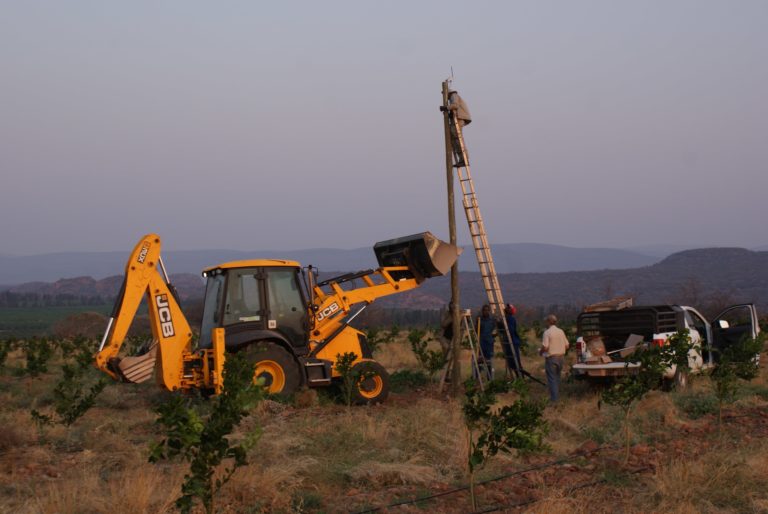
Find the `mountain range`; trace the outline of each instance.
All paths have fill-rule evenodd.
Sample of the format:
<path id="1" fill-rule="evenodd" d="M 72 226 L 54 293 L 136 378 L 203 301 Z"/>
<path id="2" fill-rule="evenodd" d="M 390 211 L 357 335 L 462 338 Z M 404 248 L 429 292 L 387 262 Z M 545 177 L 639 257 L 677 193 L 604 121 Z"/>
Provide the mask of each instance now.
<path id="1" fill-rule="evenodd" d="M 635 250 L 600 248 L 578 248 L 556 245 L 532 243 L 493 244 L 493 254 L 498 273 L 521 273 L 579 271 L 606 269 L 623 269 L 651 265 L 667 255 L 659 246 L 646 253 Z M 198 274 L 205 267 L 228 261 L 261 258 L 274 258 L 295 260 L 305 265 L 310 264 L 324 272 L 353 271 L 377 266 L 372 248 L 341 249 L 318 248 L 312 249 L 284 251 L 195 250 L 164 252 L 164 260 L 169 272 Z M 129 251 L 123 252 L 74 252 L 16 256 L 0 255 L 0 283 L 7 286 L 36 281 L 50 282 L 65 278 L 88 276 L 99 279 L 123 273 Z M 460 271 L 476 271 L 477 267 L 471 247 L 466 249 L 459 263 Z"/>
<path id="2" fill-rule="evenodd" d="M 578 307 L 620 295 L 632 295 L 638 304 L 663 303 L 678 303 L 701 307 L 732 303 L 752 302 L 758 304 L 763 312 L 768 308 L 768 251 L 757 252 L 740 248 L 712 248 L 678 252 L 654 264 L 625 269 L 612 269 L 577 271 L 514 273 L 500 273 L 499 277 L 505 299 L 521 306 L 535 307 L 567 306 Z M 68 294 L 78 296 L 99 296 L 110 298 L 117 294 L 121 281 L 120 275 L 98 280 L 91 277 L 81 277 L 53 282 L 32 282 L 7 288 L 12 292 L 46 295 Z M 383 307 L 431 309 L 444 307 L 450 295 L 450 282 L 447 276 L 428 280 L 419 289 L 379 300 L 377 304 Z M 459 277 L 462 305 L 476 307 L 486 301 L 479 272 L 462 272 Z M 197 274 L 173 274 L 172 279 L 182 298 L 188 300 L 202 297 L 204 288 L 203 278 Z"/>

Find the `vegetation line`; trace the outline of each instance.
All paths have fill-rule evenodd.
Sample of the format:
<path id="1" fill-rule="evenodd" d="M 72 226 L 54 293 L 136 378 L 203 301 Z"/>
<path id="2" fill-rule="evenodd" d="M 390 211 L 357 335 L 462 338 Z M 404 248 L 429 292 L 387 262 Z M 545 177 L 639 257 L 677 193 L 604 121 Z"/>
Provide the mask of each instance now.
<path id="1" fill-rule="evenodd" d="M 514 476 L 521 475 L 529 472 L 543 469 L 586 456 L 608 449 L 616 447 L 614 445 L 605 445 L 589 451 L 583 452 L 528 468 L 508 473 L 495 477 L 477 482 L 476 485 L 482 485 Z M 356 514 L 366 514 L 398 506 L 406 505 L 428 500 L 460 492 L 469 489 L 470 485 L 466 485 L 454 489 L 412 499 L 399 501 L 391 504 L 376 507 L 357 512 Z"/>

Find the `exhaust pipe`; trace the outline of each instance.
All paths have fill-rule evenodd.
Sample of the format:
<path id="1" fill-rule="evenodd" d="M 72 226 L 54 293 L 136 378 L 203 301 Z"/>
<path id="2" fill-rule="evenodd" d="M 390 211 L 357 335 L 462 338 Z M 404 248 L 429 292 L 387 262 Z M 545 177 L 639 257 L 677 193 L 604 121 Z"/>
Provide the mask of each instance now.
<path id="1" fill-rule="evenodd" d="M 419 283 L 428 278 L 445 275 L 456 261 L 462 250 L 456 246 L 442 241 L 429 232 L 424 232 L 418 234 L 382 241 L 375 244 L 373 248 L 380 267 L 407 266 L 410 272 L 401 271 L 391 273 L 394 279 L 399 280 L 409 278 L 416 278 Z"/>

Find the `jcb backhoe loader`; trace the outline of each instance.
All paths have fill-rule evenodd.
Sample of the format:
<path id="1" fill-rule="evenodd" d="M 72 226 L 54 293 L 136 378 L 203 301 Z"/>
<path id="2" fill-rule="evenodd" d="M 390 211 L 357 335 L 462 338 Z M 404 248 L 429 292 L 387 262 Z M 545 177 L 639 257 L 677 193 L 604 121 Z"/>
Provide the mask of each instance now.
<path id="1" fill-rule="evenodd" d="M 311 266 L 304 270 L 298 262 L 285 260 L 251 260 L 230 262 L 204 269 L 203 276 L 207 279 L 199 344 L 193 349 L 193 332 L 180 308 L 177 293 L 171 284 L 160 254 L 161 240 L 156 234 L 146 235 L 135 247 L 126 266 L 124 281 L 95 360 L 96 367 L 118 380 L 137 382 L 148 380 L 154 371 L 157 383 L 168 390 L 199 389 L 212 394 L 220 392 L 223 386 L 222 370 L 226 352 L 243 352 L 254 365 L 254 380 L 259 380 L 270 393 L 288 395 L 303 386 L 316 387 L 329 385 L 340 376 L 334 365 L 339 354 L 353 352 L 358 356 L 354 365 L 365 379 L 358 384 L 354 395 L 357 403 L 382 402 L 388 395 L 388 373 L 373 359 L 364 334 L 348 325 L 363 309 L 377 298 L 414 289 L 426 279 L 445 274 L 458 257 L 459 249 L 426 233 L 376 243 L 374 250 L 380 268 L 342 275 L 319 283 Z M 154 341 L 153 347 L 141 356 L 120 358 L 118 354 L 140 303 L 146 296 Z M 362 287 L 353 287 L 359 279 Z"/>

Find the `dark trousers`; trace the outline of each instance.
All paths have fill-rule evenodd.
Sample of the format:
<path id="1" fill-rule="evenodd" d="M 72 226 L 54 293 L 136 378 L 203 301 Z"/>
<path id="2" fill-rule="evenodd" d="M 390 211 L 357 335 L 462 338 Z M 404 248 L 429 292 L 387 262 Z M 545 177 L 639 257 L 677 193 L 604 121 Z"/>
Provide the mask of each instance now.
<path id="1" fill-rule="evenodd" d="M 550 402 L 557 402 L 559 399 L 559 395 L 560 377 L 564 362 L 564 358 L 561 354 L 557 356 L 550 356 L 545 359 L 545 369 L 550 397 Z"/>
<path id="2" fill-rule="evenodd" d="M 480 340 L 480 350 L 479 366 L 485 378 L 489 380 L 493 380 L 493 370 L 494 342 L 492 339 L 488 340 Z"/>
<path id="3" fill-rule="evenodd" d="M 506 342 L 502 342 L 502 348 L 504 352 L 507 363 L 508 368 L 513 370 L 516 369 L 514 356 L 517 358 L 517 362 L 520 366 L 521 371 L 522 369 L 522 363 L 520 355 L 520 345 L 515 344 L 511 345 Z M 513 357 L 512 351 L 515 351 Z"/>

